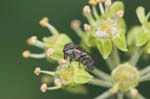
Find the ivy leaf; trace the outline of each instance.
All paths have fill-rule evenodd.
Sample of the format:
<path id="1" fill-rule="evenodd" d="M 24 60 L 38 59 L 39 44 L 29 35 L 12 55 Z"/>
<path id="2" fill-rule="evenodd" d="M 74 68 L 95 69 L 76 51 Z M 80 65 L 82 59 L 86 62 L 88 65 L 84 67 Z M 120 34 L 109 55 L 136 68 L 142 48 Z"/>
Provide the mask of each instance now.
<path id="1" fill-rule="evenodd" d="M 128 51 L 127 47 L 126 40 L 124 32 L 120 32 L 122 33 L 119 33 L 115 36 L 114 36 L 112 40 L 113 40 L 113 42 L 117 48 L 121 50 L 126 52 L 127 51 Z"/>
<path id="2" fill-rule="evenodd" d="M 146 23 L 147 19 L 145 15 L 145 11 L 144 7 L 140 7 L 142 6 L 138 7 L 136 10 L 136 13 L 141 24 L 142 24 Z"/>
<path id="3" fill-rule="evenodd" d="M 97 42 L 96 42 L 98 50 L 99 50 L 102 55 L 104 59 L 109 58 L 107 57 L 111 54 L 112 50 L 112 43 L 110 39 L 99 39 L 101 38 L 97 39 Z"/>
<path id="4" fill-rule="evenodd" d="M 73 82 L 77 84 L 83 84 L 88 82 L 94 77 L 91 75 L 83 69 L 78 69 L 80 70 L 75 71 L 75 76 L 74 74 Z"/>

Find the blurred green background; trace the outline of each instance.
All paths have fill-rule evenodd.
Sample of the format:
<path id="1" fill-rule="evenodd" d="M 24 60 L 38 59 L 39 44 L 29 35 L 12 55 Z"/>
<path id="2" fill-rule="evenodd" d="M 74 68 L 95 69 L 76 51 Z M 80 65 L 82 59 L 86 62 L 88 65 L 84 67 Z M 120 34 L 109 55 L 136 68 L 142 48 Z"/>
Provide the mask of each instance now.
<path id="1" fill-rule="evenodd" d="M 62 32 L 68 33 L 73 39 L 78 41 L 78 38 L 70 28 L 70 21 L 77 18 L 83 20 L 85 23 L 85 19 L 81 14 L 83 6 L 87 4 L 87 0 L 0 0 L 0 99 L 61 99 L 89 99 L 93 99 L 97 95 L 101 93 L 101 92 L 106 89 L 98 88 L 94 86 L 87 86 L 90 90 L 88 95 L 77 95 L 66 92 L 62 90 L 54 91 L 50 91 L 43 94 L 40 90 L 40 77 L 35 76 L 33 73 L 35 67 L 40 66 L 44 68 L 52 69 L 55 67 L 51 65 L 45 60 L 25 59 L 22 58 L 22 51 L 25 49 L 29 49 L 33 52 L 41 52 L 41 50 L 37 50 L 36 48 L 27 46 L 25 41 L 29 36 L 36 35 L 40 39 L 44 36 L 51 35 L 47 29 L 40 27 L 39 21 L 42 17 L 47 16 L 49 17 L 51 23 L 55 26 Z M 136 7 L 140 5 L 144 6 L 147 10 L 147 13 L 150 9 L 150 0 L 121 0 L 125 3 L 126 11 L 125 18 L 127 22 L 129 29 L 132 25 L 139 24 L 135 12 Z M 141 93 L 147 97 L 150 97 L 149 90 L 150 92 L 150 82 L 142 83 L 139 88 Z M 143 67 L 138 67 L 141 68 Z"/>

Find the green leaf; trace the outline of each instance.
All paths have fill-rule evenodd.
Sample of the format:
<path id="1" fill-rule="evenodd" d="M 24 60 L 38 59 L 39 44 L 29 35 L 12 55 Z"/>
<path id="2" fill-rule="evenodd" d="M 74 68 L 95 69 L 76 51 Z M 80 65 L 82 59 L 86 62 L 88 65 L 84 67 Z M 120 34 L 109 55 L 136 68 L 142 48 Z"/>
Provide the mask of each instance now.
<path id="1" fill-rule="evenodd" d="M 140 7 L 142 6 L 138 7 L 136 10 L 136 13 L 141 24 L 144 24 L 147 20 L 146 16 L 145 15 L 145 11 L 144 7 Z"/>
<path id="2" fill-rule="evenodd" d="M 141 28 L 138 33 L 137 35 L 137 39 L 136 46 L 140 47 L 147 43 L 148 42 L 150 38 L 150 35 L 147 30 L 147 32 L 145 31 L 143 31 L 145 30 Z"/>
<path id="3" fill-rule="evenodd" d="M 91 75 L 83 69 L 78 69 L 80 70 L 77 70 L 75 74 L 73 79 L 74 83 L 79 84 L 83 84 L 88 82 L 94 77 Z"/>
<path id="4" fill-rule="evenodd" d="M 102 39 L 98 38 L 96 43 L 97 45 L 98 50 L 99 50 L 102 55 L 104 59 L 108 58 L 109 54 L 110 55 L 112 51 L 112 43 L 110 39 Z"/>
<path id="5" fill-rule="evenodd" d="M 113 40 L 113 42 L 117 48 L 121 50 L 126 52 L 127 51 L 128 51 L 127 47 L 126 40 L 124 32 L 121 32 L 119 33 L 115 36 L 114 36 L 112 40 Z"/>

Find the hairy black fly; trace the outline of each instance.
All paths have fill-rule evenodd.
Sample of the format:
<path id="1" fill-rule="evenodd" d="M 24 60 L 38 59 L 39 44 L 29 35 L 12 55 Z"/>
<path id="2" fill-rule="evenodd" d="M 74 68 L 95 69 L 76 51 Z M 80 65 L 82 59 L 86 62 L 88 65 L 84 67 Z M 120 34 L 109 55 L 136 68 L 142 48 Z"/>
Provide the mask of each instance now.
<path id="1" fill-rule="evenodd" d="M 73 61 L 78 61 L 85 65 L 88 69 L 93 70 L 95 67 L 93 58 L 82 48 L 78 45 L 73 43 L 67 43 L 64 47 L 63 51 L 64 53 L 64 59 L 67 59 L 68 56 L 70 58 L 70 62 Z"/>

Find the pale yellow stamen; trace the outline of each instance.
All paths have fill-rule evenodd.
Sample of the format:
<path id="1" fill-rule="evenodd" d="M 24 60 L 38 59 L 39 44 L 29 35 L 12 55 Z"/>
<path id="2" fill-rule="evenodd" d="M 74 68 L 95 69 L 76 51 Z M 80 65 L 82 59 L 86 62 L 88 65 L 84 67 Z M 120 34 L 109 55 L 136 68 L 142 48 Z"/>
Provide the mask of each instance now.
<path id="1" fill-rule="evenodd" d="M 124 11 L 122 10 L 118 10 L 120 11 L 117 11 L 116 15 L 119 17 L 123 17 L 124 15 Z"/>
<path id="2" fill-rule="evenodd" d="M 93 6 L 98 5 L 96 4 L 100 1 L 98 0 L 89 0 L 89 4 L 91 5 L 95 5 Z"/>
<path id="3" fill-rule="evenodd" d="M 29 52 L 31 51 L 25 50 L 22 54 L 23 57 L 25 58 L 29 58 L 31 53 Z"/>
<path id="4" fill-rule="evenodd" d="M 117 93 L 119 89 L 119 84 L 116 84 L 109 90 L 113 93 Z"/>
<path id="5" fill-rule="evenodd" d="M 111 4 L 111 0 L 105 0 L 105 5 L 106 7 L 110 7 L 112 3 Z"/>
<path id="6" fill-rule="evenodd" d="M 47 84 L 43 83 L 45 84 L 42 84 L 40 88 L 43 93 L 45 93 L 47 90 L 48 89 Z"/>
<path id="7" fill-rule="evenodd" d="M 54 49 L 53 48 L 49 48 L 47 51 L 47 56 L 49 57 L 53 55 L 54 53 Z"/>
<path id="8" fill-rule="evenodd" d="M 84 6 L 83 10 L 83 14 L 86 15 L 90 13 L 91 11 L 90 7 L 86 5 L 87 6 Z"/>
<path id="9" fill-rule="evenodd" d="M 41 71 L 41 70 L 38 66 L 34 71 L 34 72 L 38 77 L 40 75 Z"/>
<path id="10" fill-rule="evenodd" d="M 66 64 L 66 60 L 64 59 L 60 59 L 58 62 L 59 65 L 63 65 Z"/>
<path id="11" fill-rule="evenodd" d="M 138 90 L 136 89 L 132 89 L 130 90 L 130 94 L 132 97 L 136 97 L 138 93 Z"/>
<path id="12" fill-rule="evenodd" d="M 71 23 L 71 28 L 76 29 L 78 29 L 79 28 L 81 23 L 80 22 L 79 20 L 73 20 Z"/>
<path id="13" fill-rule="evenodd" d="M 62 85 L 62 83 L 60 79 L 59 78 L 55 78 L 54 82 L 56 86 L 61 87 Z"/>
<path id="14" fill-rule="evenodd" d="M 44 27 L 48 24 L 48 20 L 49 21 L 47 17 L 44 17 L 44 18 L 40 20 L 39 24 Z"/>
<path id="15" fill-rule="evenodd" d="M 35 36 L 33 36 L 28 39 L 27 40 L 27 44 L 32 45 L 36 43 L 37 41 L 37 37 Z"/>
<path id="16" fill-rule="evenodd" d="M 84 30 L 86 31 L 90 31 L 91 30 L 91 26 L 88 24 L 84 24 Z"/>

